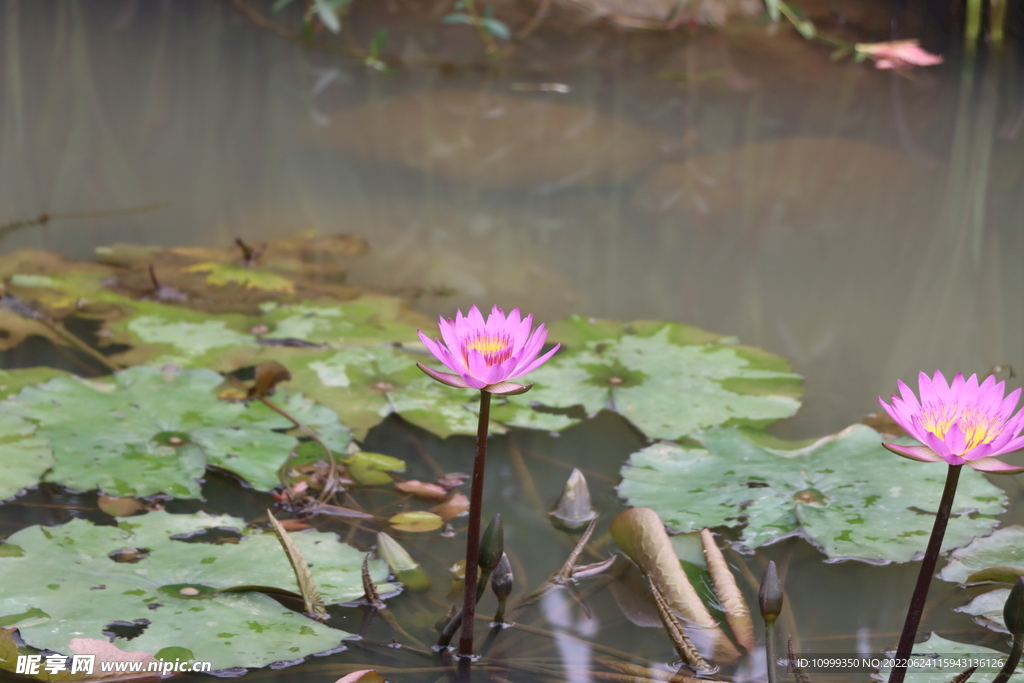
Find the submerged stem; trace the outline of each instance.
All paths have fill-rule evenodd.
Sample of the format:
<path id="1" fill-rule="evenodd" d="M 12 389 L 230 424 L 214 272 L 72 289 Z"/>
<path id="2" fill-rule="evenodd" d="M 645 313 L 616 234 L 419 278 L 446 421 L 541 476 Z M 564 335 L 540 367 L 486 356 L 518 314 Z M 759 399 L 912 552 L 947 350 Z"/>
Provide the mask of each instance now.
<path id="1" fill-rule="evenodd" d="M 489 419 L 490 400 L 491 394 L 485 390 L 481 390 L 477 441 L 472 476 L 469 517 L 467 536 L 465 568 L 465 582 L 462 625 L 459 649 L 459 656 L 471 658 L 473 649 L 473 632 L 477 594 L 480 526 L 484 475 Z"/>
<path id="2" fill-rule="evenodd" d="M 906 661 L 911 653 L 926 601 L 930 584 L 941 548 L 942 541 L 948 522 L 962 465 L 949 465 L 946 480 L 939 507 L 902 631 L 895 657 L 896 663 L 903 662 L 902 666 L 897 664 L 892 670 L 888 683 L 902 683 L 907 672 Z"/>

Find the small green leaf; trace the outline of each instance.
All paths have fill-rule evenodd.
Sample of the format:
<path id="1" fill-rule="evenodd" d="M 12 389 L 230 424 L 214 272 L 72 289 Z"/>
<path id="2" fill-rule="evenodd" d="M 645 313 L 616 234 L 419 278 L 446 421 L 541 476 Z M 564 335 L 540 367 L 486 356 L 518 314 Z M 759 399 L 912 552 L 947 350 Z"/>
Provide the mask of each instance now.
<path id="1" fill-rule="evenodd" d="M 400 531 L 415 532 L 429 532 L 440 528 L 443 524 L 443 520 L 436 514 L 424 511 L 410 511 L 397 514 L 388 519 L 388 523 L 395 529 Z"/>

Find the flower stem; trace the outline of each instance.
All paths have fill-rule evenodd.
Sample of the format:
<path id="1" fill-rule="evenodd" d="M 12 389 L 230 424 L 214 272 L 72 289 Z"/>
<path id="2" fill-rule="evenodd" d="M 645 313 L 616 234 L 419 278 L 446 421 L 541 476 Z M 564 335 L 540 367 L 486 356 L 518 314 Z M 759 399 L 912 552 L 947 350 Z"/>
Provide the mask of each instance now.
<path id="1" fill-rule="evenodd" d="M 1004 666 L 992 683 L 1007 683 L 1010 677 L 1015 671 L 1024 651 L 1024 634 L 1015 634 L 1013 640 L 1012 650 Z"/>
<path id="2" fill-rule="evenodd" d="M 904 662 L 904 666 L 894 666 L 890 675 L 888 683 L 903 683 L 907 668 L 905 661 L 911 654 L 932 578 L 940 551 L 942 541 L 949 518 L 962 465 L 949 465 L 946 480 L 939 507 L 911 601 L 907 614 L 895 657 L 895 662 Z"/>
<path id="3" fill-rule="evenodd" d="M 777 670 L 776 668 L 777 656 L 775 626 L 775 618 L 765 623 L 766 633 L 766 660 L 768 683 L 778 683 Z"/>
<path id="4" fill-rule="evenodd" d="M 482 500 L 491 393 L 481 389 L 479 417 L 476 448 L 472 476 L 469 518 L 467 534 L 465 569 L 465 582 L 462 625 L 459 648 L 459 657 L 471 657 L 473 650 L 473 636 L 478 577 L 479 549 Z"/>

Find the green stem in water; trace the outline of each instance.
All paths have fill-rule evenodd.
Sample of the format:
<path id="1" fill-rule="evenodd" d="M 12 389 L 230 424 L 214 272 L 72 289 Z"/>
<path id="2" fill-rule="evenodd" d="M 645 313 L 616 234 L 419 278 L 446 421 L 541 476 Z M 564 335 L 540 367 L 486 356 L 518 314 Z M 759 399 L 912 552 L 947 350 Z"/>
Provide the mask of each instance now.
<path id="1" fill-rule="evenodd" d="M 459 653 L 460 657 L 469 658 L 473 653 L 473 635 L 477 592 L 481 512 L 491 393 L 481 389 L 479 417 L 476 448 L 472 475 L 469 518 L 467 534 L 465 569 L 465 583 Z"/>
<path id="2" fill-rule="evenodd" d="M 903 666 L 894 666 L 887 683 L 903 683 L 907 669 L 905 662 L 911 654 L 939 554 L 951 511 L 961 470 L 963 465 L 949 465 L 946 480 L 939 507 L 902 631 L 895 657 L 895 662 L 904 662 Z"/>
<path id="3" fill-rule="evenodd" d="M 775 618 L 766 621 L 766 656 L 768 683 L 778 683 L 776 666 L 777 658 L 775 627 Z"/>

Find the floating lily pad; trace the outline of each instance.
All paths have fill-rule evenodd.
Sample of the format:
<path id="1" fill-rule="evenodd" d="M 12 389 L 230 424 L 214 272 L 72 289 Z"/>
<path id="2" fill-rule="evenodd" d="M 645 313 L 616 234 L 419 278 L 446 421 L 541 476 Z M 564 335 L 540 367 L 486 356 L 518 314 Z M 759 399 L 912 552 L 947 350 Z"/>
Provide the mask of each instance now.
<path id="1" fill-rule="evenodd" d="M 1017 566 L 1024 565 L 1024 526 L 1012 525 L 995 531 L 989 535 L 975 539 L 952 554 L 948 563 L 938 575 L 941 579 L 952 582 L 963 583 L 967 581 L 969 576 L 983 569 L 1004 565 Z M 959 500 L 959 490 L 956 498 Z"/>
<path id="2" fill-rule="evenodd" d="M 549 340 L 562 342 L 566 349 L 524 379 L 536 385 L 526 395 L 510 397 L 506 405 L 495 406 L 493 418 L 511 426 L 563 428 L 579 420 L 563 414 L 540 413 L 529 406 L 566 410 L 579 406 L 590 416 L 605 408 L 620 413 L 650 438 L 679 439 L 699 429 L 726 424 L 763 425 L 797 412 L 802 379 L 779 357 L 688 326 L 675 323 L 639 321 L 625 324 L 608 321 L 593 321 L 575 316 L 553 326 Z"/>
<path id="3" fill-rule="evenodd" d="M 402 300 L 390 297 L 365 297 L 354 301 L 333 305 L 299 304 L 281 305 L 271 302 L 261 306 L 264 314 L 260 321 L 270 326 L 270 330 L 261 337 L 265 339 L 296 339 L 315 344 L 326 344 L 333 347 L 356 346 L 373 346 L 397 342 L 422 347 L 416 330 L 434 325 L 432 320 L 411 310 Z"/>
<path id="4" fill-rule="evenodd" d="M 206 262 L 184 268 L 187 272 L 206 273 L 206 283 L 217 286 L 237 285 L 250 289 L 256 289 L 291 294 L 295 292 L 294 284 L 289 280 L 274 273 L 254 268 L 230 264 Z"/>
<path id="5" fill-rule="evenodd" d="M 161 492 L 189 498 L 199 497 L 199 481 L 208 466 L 215 466 L 242 477 L 259 490 L 269 490 L 278 484 L 277 472 L 297 443 L 297 438 L 274 431 L 292 429 L 293 423 L 260 403 L 219 402 L 213 391 L 223 380 L 218 374 L 205 370 L 164 370 L 140 365 L 117 374 L 115 384 L 87 383 L 73 378 L 59 377 L 39 387 L 27 387 L 8 406 L 9 416 L 23 418 L 37 425 L 35 435 L 51 441 L 55 463 L 45 479 L 79 490 L 99 488 L 114 495 L 148 496 Z M 333 412 L 296 395 L 283 394 L 277 398 L 299 420 L 318 429 L 331 449 L 344 450 L 350 437 Z"/>
<path id="6" fill-rule="evenodd" d="M 0 412 L 0 462 L 4 464 L 0 469 L 0 500 L 12 497 L 20 490 L 38 483 L 43 474 L 55 464 L 49 441 L 35 434 L 35 424 L 6 412 Z"/>
<path id="7" fill-rule="evenodd" d="M 318 350 L 278 347 L 266 347 L 254 361 L 277 360 L 291 371 L 293 385 L 302 387 L 311 397 L 336 411 L 358 440 L 362 439 L 368 430 L 395 412 L 413 424 L 444 437 L 454 434 L 476 434 L 477 425 L 476 404 L 465 405 L 480 395 L 474 390 L 461 390 L 442 385 L 426 376 L 415 364 L 424 357 L 386 346 L 373 348 L 357 347 L 335 350 Z M 493 424 L 492 434 L 505 431 L 501 425 Z"/>
<path id="8" fill-rule="evenodd" d="M 908 667 L 905 679 L 906 683 L 948 683 L 963 671 L 968 665 L 956 666 L 962 661 L 973 659 L 1005 661 L 1007 653 L 972 644 L 966 644 L 948 640 L 932 633 L 928 640 L 914 645 L 913 651 L 915 659 L 922 660 L 923 665 Z M 985 666 L 979 669 L 975 675 L 978 680 L 989 680 L 991 675 L 999 671 L 1000 667 Z M 1024 669 L 1019 665 L 1009 679 L 1010 683 L 1022 683 L 1024 679 Z M 888 679 L 890 668 L 879 669 L 882 680 Z M 941 666 L 940 659 L 954 666 Z"/>
<path id="9" fill-rule="evenodd" d="M 115 621 L 145 625 L 141 634 L 130 640 L 120 638 L 114 643 L 124 651 L 157 654 L 174 648 L 199 661 L 211 661 L 214 669 L 264 666 L 273 662 L 292 660 L 337 647 L 347 635 L 289 610 L 260 592 L 214 592 L 239 585 L 262 585 L 296 590 L 295 576 L 273 533 L 244 537 L 238 543 L 218 545 L 202 542 L 186 542 L 187 536 L 215 526 L 243 529 L 243 520 L 225 516 L 179 515 L 155 512 L 112 526 L 96 526 L 78 518 L 60 527 L 31 526 L 9 537 L 4 545 L 18 548 L 21 554 L 0 554 L 0 572 L 6 577 L 0 588 L 0 614 L 32 646 L 68 654 L 71 638 L 103 638 L 106 625 Z M 333 533 L 294 533 L 292 537 L 309 564 L 325 602 L 337 604 L 363 595 L 360 570 L 364 554 L 339 542 Z M 146 547 L 150 553 L 135 563 L 115 562 L 108 555 L 126 547 Z M 388 570 L 382 561 L 370 563 L 373 580 L 383 581 Z M 382 593 L 392 592 L 394 586 L 385 583 L 379 588 Z"/>
<path id="10" fill-rule="evenodd" d="M 946 468 L 908 461 L 893 455 L 880 446 L 881 435 L 865 425 L 855 425 L 804 448 L 788 451 L 763 446 L 753 430 L 718 428 L 692 434 L 693 446 L 659 443 L 633 454 L 622 472 L 623 480 L 618 490 L 630 505 L 655 509 L 667 526 L 687 533 L 706 527 L 745 525 L 740 544 L 752 549 L 790 535 L 803 535 L 832 559 L 858 559 L 872 563 L 907 562 L 924 552 L 945 480 Z M 943 544 L 944 550 L 960 547 L 993 529 L 1006 500 L 1005 494 L 973 469 L 962 472 L 952 515 Z"/>
<path id="11" fill-rule="evenodd" d="M 0 399 L 10 398 L 27 386 L 41 384 L 56 377 L 68 375 L 63 371 L 48 367 L 35 367 L 22 369 L 0 370 Z"/>
<path id="12" fill-rule="evenodd" d="M 995 531 L 987 536 L 975 539 L 966 546 L 955 551 L 951 556 L 949 562 L 938 575 L 941 579 L 952 582 L 963 583 L 974 579 L 970 577 L 987 568 L 1004 567 L 1012 574 L 1014 568 L 1024 565 L 1024 526 L 1013 525 Z M 1007 632 L 1003 619 L 1003 607 L 1010 588 L 997 588 L 977 596 L 967 605 L 955 610 L 974 616 L 979 623 L 994 630 Z M 1006 576 L 1007 580 L 1012 583 L 1017 578 Z"/>
<path id="13" fill-rule="evenodd" d="M 1004 621 L 1003 615 L 1005 603 L 1010 593 L 1010 588 L 999 588 L 978 595 L 966 605 L 954 609 L 955 611 L 967 614 L 974 617 L 976 622 L 990 629 L 998 632 L 1009 633 Z"/>

